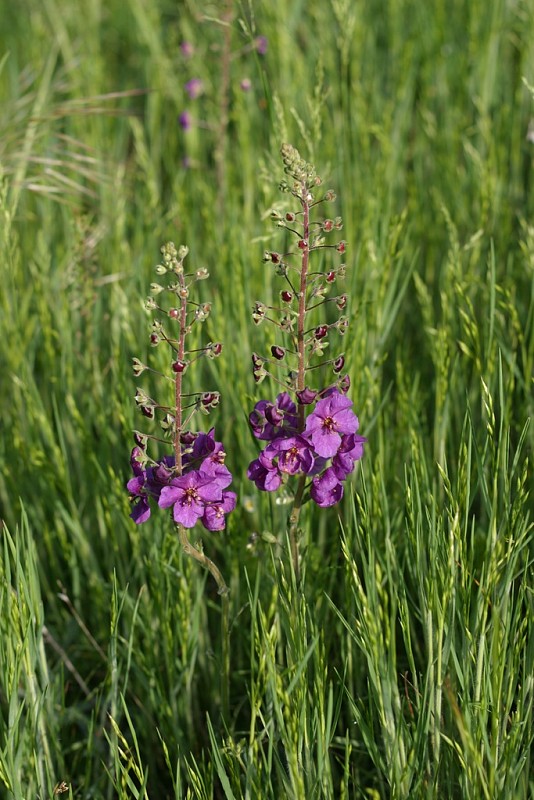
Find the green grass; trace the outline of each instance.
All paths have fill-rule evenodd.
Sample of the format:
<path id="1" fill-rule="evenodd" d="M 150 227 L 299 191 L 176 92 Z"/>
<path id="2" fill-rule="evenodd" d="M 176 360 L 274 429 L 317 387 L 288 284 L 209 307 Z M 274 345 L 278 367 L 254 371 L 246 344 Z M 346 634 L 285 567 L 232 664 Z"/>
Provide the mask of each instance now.
<path id="1" fill-rule="evenodd" d="M 3 32 L 0 59 L 0 519 L 0 796 L 10 800 L 51 799 L 58 784 L 66 782 L 65 797 L 89 798 L 307 798 L 522 800 L 533 796 L 534 608 L 533 583 L 534 242 L 533 143 L 527 138 L 534 100 L 523 80 L 534 86 L 534 13 L 529 0 L 388 1 L 204 3 L 137 0 L 126 2 L 0 1 Z M 251 305 L 277 292 L 261 259 L 264 248 L 282 246 L 267 214 L 281 203 L 279 145 L 292 141 L 336 192 L 346 240 L 351 326 L 344 343 L 366 454 L 339 508 L 303 508 L 303 584 L 295 587 L 285 534 L 288 509 L 246 482 L 246 467 L 256 453 L 246 414 L 273 387 L 253 385 L 249 355 L 273 343 L 271 330 L 251 324 Z M 211 271 L 202 294 L 214 304 L 205 336 L 225 343 L 221 359 L 187 372 L 195 386 L 220 390 L 223 401 L 213 417 L 240 500 L 224 534 L 202 532 L 204 550 L 219 565 L 230 588 L 230 710 L 221 715 L 221 603 L 212 580 L 183 553 L 165 513 L 137 528 L 131 521 L 126 491 L 132 430 L 142 424 L 135 411 L 131 357 L 147 358 L 149 329 L 143 305 L 162 242 L 188 243 L 191 263 Z M 193 103 L 182 90 L 186 80 L 201 76 L 207 92 Z M 176 117 L 185 108 L 209 125 L 182 131 Z M 229 70 L 228 127 L 221 127 L 225 63 Z M 249 47 L 258 34 L 269 38 L 264 58 Z M 190 60 L 179 53 L 185 39 L 197 48 Z M 226 47 L 250 50 L 226 61 Z M 245 76 L 253 82 L 250 93 L 238 88 Z"/>

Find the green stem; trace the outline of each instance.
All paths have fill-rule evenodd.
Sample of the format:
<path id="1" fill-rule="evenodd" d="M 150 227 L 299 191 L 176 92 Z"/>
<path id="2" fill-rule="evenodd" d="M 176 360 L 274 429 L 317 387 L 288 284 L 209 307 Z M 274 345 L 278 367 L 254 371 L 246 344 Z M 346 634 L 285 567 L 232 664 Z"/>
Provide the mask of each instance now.
<path id="1" fill-rule="evenodd" d="M 221 637 L 222 657 L 221 680 L 221 706 L 223 719 L 228 720 L 229 701 L 230 660 L 229 643 L 229 589 L 219 569 L 213 561 L 190 542 L 185 528 L 181 525 L 177 525 L 179 538 L 184 554 L 190 556 L 211 573 L 218 587 L 218 592 L 221 597 Z"/>

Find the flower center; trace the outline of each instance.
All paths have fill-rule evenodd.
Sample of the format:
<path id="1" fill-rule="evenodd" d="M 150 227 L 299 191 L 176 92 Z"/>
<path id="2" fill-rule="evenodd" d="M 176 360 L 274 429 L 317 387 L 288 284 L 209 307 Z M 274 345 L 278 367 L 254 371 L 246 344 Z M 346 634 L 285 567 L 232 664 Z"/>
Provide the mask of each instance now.
<path id="1" fill-rule="evenodd" d="M 330 431 L 334 431 L 335 427 L 335 421 L 333 417 L 329 416 L 323 419 L 323 427 L 328 429 L 326 430 Z"/>
<path id="2" fill-rule="evenodd" d="M 184 500 L 184 504 L 190 505 L 198 499 L 198 494 L 195 487 L 191 487 L 186 489 Z"/>

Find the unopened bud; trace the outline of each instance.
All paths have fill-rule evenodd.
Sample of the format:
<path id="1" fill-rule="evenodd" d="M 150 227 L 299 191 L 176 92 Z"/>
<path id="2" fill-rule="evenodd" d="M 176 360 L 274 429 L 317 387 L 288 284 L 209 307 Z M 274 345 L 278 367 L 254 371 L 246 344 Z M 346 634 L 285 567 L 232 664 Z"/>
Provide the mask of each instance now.
<path id="1" fill-rule="evenodd" d="M 196 280 L 203 280 L 208 278 L 209 277 L 209 273 L 207 269 L 205 268 L 200 268 L 195 272 L 195 276 Z"/>
<path id="2" fill-rule="evenodd" d="M 168 270 L 166 266 L 160 264 L 155 267 L 155 271 L 158 275 L 162 275 L 166 274 Z"/>
<path id="3" fill-rule="evenodd" d="M 133 358 L 133 372 L 135 377 L 137 377 L 148 368 L 145 364 L 144 364 L 137 358 Z"/>
<path id="4" fill-rule="evenodd" d="M 322 227 L 325 232 L 329 232 L 333 229 L 334 225 L 334 224 L 333 220 L 329 219 L 327 219 L 323 221 Z"/>
<path id="5" fill-rule="evenodd" d="M 172 368 L 173 372 L 180 374 L 184 373 L 188 366 L 188 362 L 181 360 L 176 360 L 176 361 L 172 363 Z"/>
<path id="6" fill-rule="evenodd" d="M 156 333 L 152 333 L 150 336 L 150 342 L 151 346 L 156 347 L 159 343 L 160 342 L 160 338 Z"/>
<path id="7" fill-rule="evenodd" d="M 295 213 L 291 212 L 287 212 L 285 216 L 286 221 L 289 222 L 294 222 L 294 221 L 296 217 Z"/>
<path id="8" fill-rule="evenodd" d="M 315 339 L 319 340 L 324 338 L 327 335 L 328 331 L 328 326 L 326 325 L 320 325 L 315 329 L 314 334 Z"/>
<path id="9" fill-rule="evenodd" d="M 336 272 L 334 271 L 328 271 L 330 272 L 326 273 L 325 278 L 328 283 L 332 283 L 335 282 L 336 276 Z"/>
<path id="10" fill-rule="evenodd" d="M 297 245 L 299 249 L 304 250 L 308 247 L 308 241 L 305 239 L 301 239 L 300 241 L 299 239 L 298 245 Z"/>
<path id="11" fill-rule="evenodd" d="M 324 197 L 324 201 L 333 201 L 336 199 L 336 195 L 334 191 L 333 190 L 329 190 L 325 193 Z"/>
<path id="12" fill-rule="evenodd" d="M 276 345 L 272 345 L 274 346 L 271 346 L 271 353 L 274 358 L 278 360 L 282 360 L 285 357 L 286 351 L 284 348 Z"/>
<path id="13" fill-rule="evenodd" d="M 292 301 L 293 297 L 293 293 L 287 290 L 282 290 L 280 294 L 282 301 L 286 303 L 290 303 Z"/>
<path id="14" fill-rule="evenodd" d="M 344 294 L 336 298 L 336 305 L 339 310 L 342 310 L 346 308 L 347 304 L 347 296 L 348 295 Z"/>
<path id="15" fill-rule="evenodd" d="M 153 310 L 157 308 L 157 305 L 155 301 L 152 297 L 148 297 L 145 301 L 144 306 L 147 311 Z"/>
<path id="16" fill-rule="evenodd" d="M 344 354 L 342 354 L 336 358 L 333 362 L 332 364 L 333 372 L 337 374 L 343 370 L 345 363 L 345 359 Z"/>
<path id="17" fill-rule="evenodd" d="M 179 316 L 179 310 L 175 308 L 171 308 L 168 312 L 168 316 L 172 319 L 177 319 Z"/>
<path id="18" fill-rule="evenodd" d="M 303 405 L 307 405 L 312 403 L 315 399 L 317 395 L 317 391 L 311 389 L 307 387 L 301 391 L 297 391 L 297 397 L 299 404 Z"/>
<path id="19" fill-rule="evenodd" d="M 156 295 L 160 293 L 164 290 L 163 286 L 155 282 L 150 284 L 150 290 L 153 295 Z"/>
<path id="20" fill-rule="evenodd" d="M 207 357 L 212 359 L 217 357 L 221 354 L 223 347 L 222 343 L 218 342 L 214 343 L 210 342 L 206 347 L 204 351 Z"/>
<path id="21" fill-rule="evenodd" d="M 336 248 L 336 250 L 340 253 L 345 253 L 346 249 L 346 242 L 344 241 L 340 241 Z"/>

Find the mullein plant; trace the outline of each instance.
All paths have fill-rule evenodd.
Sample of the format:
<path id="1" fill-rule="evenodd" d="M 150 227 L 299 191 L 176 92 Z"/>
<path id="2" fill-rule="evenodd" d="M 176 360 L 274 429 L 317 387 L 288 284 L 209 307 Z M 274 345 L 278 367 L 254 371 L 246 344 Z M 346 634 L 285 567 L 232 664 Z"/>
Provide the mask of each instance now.
<path id="1" fill-rule="evenodd" d="M 280 189 L 292 197 L 292 208 L 285 213 L 273 211 L 271 215 L 276 224 L 294 239 L 295 245 L 285 253 L 266 251 L 263 260 L 271 266 L 282 282 L 278 305 L 272 307 L 257 301 L 252 312 L 255 324 L 270 323 L 280 332 L 281 340 L 270 347 L 270 357 L 252 353 L 254 381 L 259 384 L 268 375 L 283 389 L 276 398 L 257 402 L 249 417 L 253 435 L 266 445 L 248 467 L 248 476 L 260 490 L 274 492 L 295 479 L 293 504 L 288 527 L 294 574 L 299 578 L 298 527 L 301 508 L 309 498 L 322 508 L 338 504 L 343 495 L 343 484 L 363 454 L 365 438 L 357 434 L 359 422 L 348 394 L 351 379 L 344 373 L 345 357 L 343 353 L 325 359 L 331 335 L 344 336 L 347 330 L 347 295 L 331 292 L 346 275 L 345 263 L 331 264 L 331 256 L 340 259 L 345 253 L 346 241 L 329 241 L 342 227 L 341 217 L 331 219 L 317 214 L 322 205 L 335 200 L 334 192 L 321 190 L 322 181 L 311 164 L 307 163 L 293 146 L 284 143 L 280 151 L 288 179 L 281 181 Z M 316 375 L 323 375 L 327 369 L 332 377 L 324 386 L 318 386 Z M 281 364 L 286 367 L 283 381 L 277 377 Z"/>
<path id="2" fill-rule="evenodd" d="M 225 464 L 225 451 L 221 442 L 216 440 L 214 427 L 206 433 L 193 430 L 193 421 L 196 415 L 208 415 L 219 403 L 220 397 L 217 391 L 184 392 L 184 377 L 191 364 L 200 358 L 216 359 L 222 351 L 222 342 L 210 342 L 199 348 L 187 349 L 187 337 L 207 319 L 211 310 L 210 303 L 197 303 L 189 297 L 194 284 L 209 277 L 208 271 L 203 267 L 188 273 L 183 265 L 189 249 L 185 246 L 177 247 L 170 241 L 161 248 L 162 259 L 155 269 L 159 279 L 167 283 L 153 282 L 145 306 L 153 315 L 150 343 L 152 347 L 166 347 L 168 352 L 168 374 L 160 373 L 134 357 L 133 369 L 136 378 L 147 370 L 157 375 L 167 386 L 170 401 L 160 404 L 139 387 L 134 401 L 146 419 L 159 421 L 161 436 L 134 431 L 135 445 L 131 452 L 130 463 L 134 476 L 126 483 L 132 503 L 131 516 L 135 523 L 142 524 L 148 520 L 154 507 L 169 509 L 184 553 L 192 557 L 212 574 L 222 598 L 222 645 L 221 696 L 223 716 L 228 710 L 229 663 L 228 588 L 218 567 L 201 549 L 190 541 L 187 531 L 199 523 L 210 532 L 225 529 L 226 517 L 236 506 L 236 494 L 228 489 L 233 477 Z M 156 459 L 148 451 L 165 446 L 171 451 Z"/>

